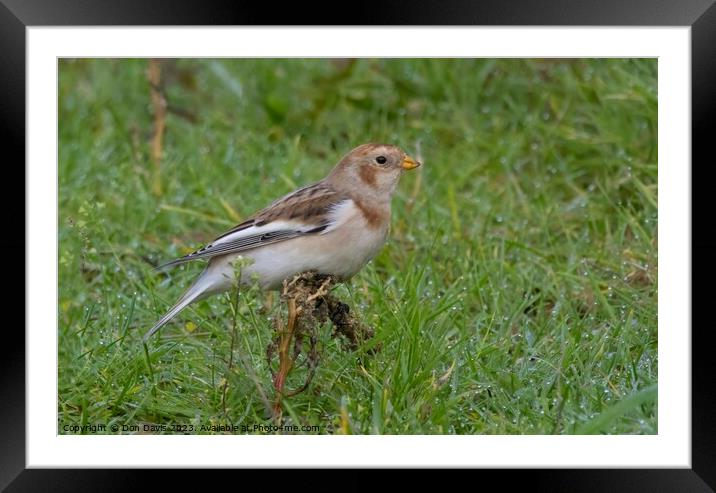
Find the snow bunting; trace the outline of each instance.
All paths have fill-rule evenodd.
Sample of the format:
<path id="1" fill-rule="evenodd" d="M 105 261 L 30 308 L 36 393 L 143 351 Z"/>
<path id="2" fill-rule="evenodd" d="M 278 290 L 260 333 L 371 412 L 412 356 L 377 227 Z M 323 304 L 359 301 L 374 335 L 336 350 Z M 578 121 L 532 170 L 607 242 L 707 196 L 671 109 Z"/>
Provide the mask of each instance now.
<path id="1" fill-rule="evenodd" d="M 234 262 L 240 255 L 248 259 L 248 265 L 242 266 L 240 283 L 245 284 L 255 280 L 264 289 L 278 289 L 284 280 L 302 272 L 313 270 L 345 281 L 357 272 L 376 255 L 386 240 L 389 228 L 391 211 L 391 199 L 403 170 L 410 170 L 421 165 L 394 145 L 369 143 L 357 147 L 344 156 L 326 177 L 317 183 L 297 190 L 281 198 L 196 251 L 159 267 L 163 268 L 199 259 L 209 259 L 208 265 L 200 276 L 178 301 L 144 336 L 145 341 L 189 304 L 211 295 L 229 290 L 236 284 Z"/>

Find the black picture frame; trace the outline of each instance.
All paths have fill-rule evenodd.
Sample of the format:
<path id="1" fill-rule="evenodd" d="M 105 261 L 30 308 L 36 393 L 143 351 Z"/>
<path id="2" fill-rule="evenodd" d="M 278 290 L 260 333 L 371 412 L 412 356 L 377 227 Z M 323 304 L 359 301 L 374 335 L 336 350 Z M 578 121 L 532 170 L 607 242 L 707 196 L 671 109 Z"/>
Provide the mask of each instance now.
<path id="1" fill-rule="evenodd" d="M 710 259 L 716 248 L 711 227 L 697 228 L 697 218 L 711 212 L 706 194 L 696 194 L 697 188 L 710 186 L 703 173 L 713 165 L 711 123 L 716 117 L 716 6 L 712 0 L 523 0 L 507 2 L 503 0 L 462 1 L 365 2 L 353 4 L 350 12 L 296 4 L 247 3 L 238 1 L 184 1 L 0 0 L 0 122 L 6 189 L 22 190 L 26 188 L 8 183 L 25 183 L 24 163 L 25 157 L 25 29 L 30 26 L 142 25 L 426 25 L 691 26 L 692 128 L 692 265 L 698 261 L 700 279 L 709 279 L 716 271 Z M 713 377 L 716 367 L 708 339 L 712 324 L 692 321 L 692 327 L 670 328 L 676 330 L 692 330 L 692 469 L 614 469 L 564 470 L 480 471 L 479 482 L 509 477 L 511 486 L 521 482 L 533 491 L 714 491 L 716 484 L 716 406 Z M 25 337 L 15 324 L 6 322 L 3 333 L 0 394 L 0 421 L 4 426 L 0 462 L 0 486 L 10 491 L 49 490 L 55 491 L 126 490 L 129 485 L 141 486 L 137 471 L 57 469 L 47 470 L 25 469 Z M 5 275 L 12 292 L 20 292 L 12 267 L 20 269 L 20 263 L 11 261 L 25 250 L 25 219 L 14 213 L 21 198 L 5 192 L 5 234 L 1 243 L 6 262 Z M 692 307 L 707 306 L 713 290 L 692 283 Z M 185 484 L 187 474 L 177 470 L 163 478 L 165 489 Z M 368 479 L 361 480 L 352 472 L 348 487 L 368 486 Z M 295 483 L 295 473 L 286 479 Z M 25 265 L 33 260 L 24 256 Z M 277 487 L 274 476 L 269 483 Z"/>

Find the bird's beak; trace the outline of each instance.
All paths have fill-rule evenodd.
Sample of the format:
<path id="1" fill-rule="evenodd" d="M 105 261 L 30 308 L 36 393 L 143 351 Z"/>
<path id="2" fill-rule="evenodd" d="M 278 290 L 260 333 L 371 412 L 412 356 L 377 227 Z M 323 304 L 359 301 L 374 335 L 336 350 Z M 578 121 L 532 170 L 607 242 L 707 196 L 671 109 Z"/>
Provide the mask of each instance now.
<path id="1" fill-rule="evenodd" d="M 422 164 L 420 162 L 416 161 L 410 157 L 409 156 L 405 156 L 401 164 L 401 167 L 406 170 L 410 170 L 418 167 Z"/>

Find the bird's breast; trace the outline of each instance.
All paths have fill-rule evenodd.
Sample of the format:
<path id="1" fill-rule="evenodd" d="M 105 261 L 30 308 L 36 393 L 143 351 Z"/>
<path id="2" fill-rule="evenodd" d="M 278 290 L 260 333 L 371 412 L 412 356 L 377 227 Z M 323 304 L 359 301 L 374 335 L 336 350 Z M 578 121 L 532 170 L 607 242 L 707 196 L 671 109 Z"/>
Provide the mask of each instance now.
<path id="1" fill-rule="evenodd" d="M 387 239 L 389 221 L 385 220 L 377 224 L 374 218 L 366 218 L 358 207 L 342 212 L 343 216 L 335 228 L 328 229 L 326 233 L 303 236 L 268 245 L 241 253 L 253 263 L 242 268 L 242 282 L 249 283 L 254 279 L 265 289 L 279 289 L 284 279 L 290 278 L 299 273 L 311 270 L 345 279 L 355 274 L 370 260 L 377 254 Z M 227 265 L 227 278 L 234 274 L 228 271 L 233 255 L 224 261 Z"/>

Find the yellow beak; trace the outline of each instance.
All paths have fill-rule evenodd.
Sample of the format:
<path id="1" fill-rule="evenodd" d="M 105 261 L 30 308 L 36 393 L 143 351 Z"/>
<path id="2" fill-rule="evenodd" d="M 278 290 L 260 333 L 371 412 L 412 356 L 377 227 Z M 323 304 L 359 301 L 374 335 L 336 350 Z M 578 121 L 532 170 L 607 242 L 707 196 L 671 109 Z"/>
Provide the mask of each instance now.
<path id="1" fill-rule="evenodd" d="M 403 160 L 401 167 L 406 170 L 410 170 L 418 167 L 422 164 L 420 162 L 416 161 L 410 157 L 406 155 Z"/>

